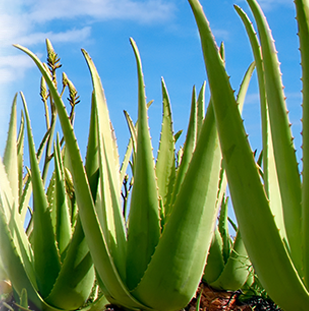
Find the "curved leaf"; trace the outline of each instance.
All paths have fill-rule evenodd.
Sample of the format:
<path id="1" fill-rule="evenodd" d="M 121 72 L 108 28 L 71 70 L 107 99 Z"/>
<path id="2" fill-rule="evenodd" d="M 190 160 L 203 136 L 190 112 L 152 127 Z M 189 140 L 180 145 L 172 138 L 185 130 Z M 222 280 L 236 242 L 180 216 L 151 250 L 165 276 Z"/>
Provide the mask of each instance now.
<path id="1" fill-rule="evenodd" d="M 138 50 L 136 45 L 132 38 L 130 40 L 136 59 L 138 75 L 138 114 L 137 137 L 137 145 L 136 162 L 134 166 L 134 185 L 132 192 L 130 211 L 128 222 L 127 255 L 126 269 L 127 275 L 127 284 L 130 290 L 136 287 L 143 275 L 149 263 L 151 257 L 158 242 L 160 234 L 159 204 L 155 171 L 150 135 L 148 125 L 146 100 L 141 62 Z"/>
<path id="2" fill-rule="evenodd" d="M 166 224 L 158 245 L 143 278 L 133 294 L 141 301 L 157 310 L 178 310 L 186 306 L 194 295 L 201 279 L 205 266 L 207 253 L 210 246 L 218 210 L 216 204 L 220 171 L 221 155 L 214 118 L 213 108 L 211 104 L 208 108 L 198 143 L 178 194 L 171 214 Z"/>
<path id="3" fill-rule="evenodd" d="M 189 0 L 199 29 L 209 83 L 211 91 L 222 152 L 234 208 L 244 242 L 251 260 L 263 285 L 274 301 L 288 310 L 306 310 L 309 302 L 309 296 L 297 272 L 285 247 L 282 242 L 268 204 L 252 152 L 249 145 L 239 112 L 234 99 L 233 91 L 221 60 L 218 56 L 218 49 L 201 6 L 197 0 Z M 293 301 L 289 298 L 293 295 Z"/>

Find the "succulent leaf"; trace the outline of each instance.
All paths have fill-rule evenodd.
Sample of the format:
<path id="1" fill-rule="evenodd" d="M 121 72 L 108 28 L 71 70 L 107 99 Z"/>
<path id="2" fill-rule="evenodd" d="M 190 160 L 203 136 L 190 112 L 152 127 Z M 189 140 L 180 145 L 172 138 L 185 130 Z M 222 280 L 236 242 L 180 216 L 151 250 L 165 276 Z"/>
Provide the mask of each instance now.
<path id="1" fill-rule="evenodd" d="M 217 52 L 217 47 L 200 3 L 196 0 L 189 0 L 199 29 L 209 83 L 212 95 L 221 148 L 233 203 L 241 233 L 251 260 L 264 287 L 275 302 L 284 306 L 286 310 L 305 310 L 309 299 L 308 293 L 301 280 L 285 246 L 282 242 L 261 183 L 259 173 L 249 145 L 239 112 L 237 108 L 229 80 Z M 290 298 L 292 294 L 294 298 L 292 302 Z M 275 263 L 270 266 L 269 261 Z M 216 85 L 220 85 L 220 89 Z"/>
<path id="2" fill-rule="evenodd" d="M 172 115 L 170 101 L 163 77 L 161 81 L 162 86 L 163 102 L 163 118 L 161 131 L 160 142 L 156 164 L 156 172 L 158 188 L 158 195 L 162 198 L 163 210 L 164 215 L 169 213 L 169 208 L 171 203 L 172 197 L 172 193 L 175 180 L 175 140 L 173 130 L 172 119 Z"/>
<path id="3" fill-rule="evenodd" d="M 60 270 L 60 260 L 55 242 L 50 213 L 48 209 L 48 204 L 44 189 L 43 182 L 40 175 L 39 167 L 36 156 L 27 106 L 24 96 L 21 93 L 23 101 L 26 119 L 28 139 L 32 178 L 33 192 L 33 220 L 34 224 L 32 245 L 34 256 L 34 267 L 36 274 L 39 290 L 43 298 L 47 297 L 51 290 Z"/>
<path id="4" fill-rule="evenodd" d="M 134 289 L 140 281 L 148 265 L 155 248 L 158 243 L 161 230 L 160 228 L 159 205 L 156 177 L 150 135 L 148 126 L 147 109 L 141 61 L 137 47 L 133 39 L 130 39 L 131 44 L 135 55 L 138 73 L 138 113 L 136 162 L 134 166 L 134 186 L 132 190 L 132 195 L 130 209 L 128 232 L 127 267 L 127 284 L 130 289 Z"/>

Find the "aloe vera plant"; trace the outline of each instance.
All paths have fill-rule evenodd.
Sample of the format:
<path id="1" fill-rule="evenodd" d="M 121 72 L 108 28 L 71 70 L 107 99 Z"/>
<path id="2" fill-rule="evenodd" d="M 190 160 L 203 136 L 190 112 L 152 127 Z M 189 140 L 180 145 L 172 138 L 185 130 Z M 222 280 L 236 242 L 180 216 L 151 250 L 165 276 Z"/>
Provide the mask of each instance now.
<path id="1" fill-rule="evenodd" d="M 247 0 L 257 25 L 259 41 L 247 15 L 237 6 L 235 7 L 243 22 L 250 40 L 256 64 L 259 85 L 262 122 L 263 156 L 263 178 L 261 179 L 233 94 L 227 74 L 218 55 L 217 47 L 200 3 L 196 0 L 189 0 L 199 29 L 206 68 L 212 97 L 220 143 L 233 204 L 242 237 L 251 260 L 262 284 L 272 299 L 284 310 L 307 310 L 309 303 L 308 280 L 308 243 L 307 239 L 308 225 L 308 202 L 307 198 L 308 166 L 308 91 L 306 84 L 308 80 L 308 40 L 309 30 L 308 1 L 295 0 L 300 43 L 303 89 L 303 116 L 302 120 L 303 130 L 303 165 L 301 175 L 299 172 L 285 103 L 279 63 L 275 46 L 265 17 L 256 0 Z"/>
<path id="2" fill-rule="evenodd" d="M 228 227 L 227 204 L 227 200 L 224 200 L 221 206 L 219 221 L 218 225 L 215 229 L 212 242 L 209 251 L 203 277 L 203 281 L 215 289 L 236 291 L 242 288 L 247 282 L 249 277 L 252 279 L 251 277 L 253 273 L 252 265 L 250 261 L 240 233 L 235 224 L 233 224 L 236 231 L 236 236 L 234 240 L 230 237 Z"/>
<path id="3" fill-rule="evenodd" d="M 50 98 L 51 110 L 51 119 L 47 105 L 48 96 L 44 81 L 41 82 L 41 96 L 45 106 L 47 131 L 37 152 L 34 145 L 29 115 L 25 98 L 21 93 L 26 120 L 22 115 L 19 132 L 17 137 L 17 94 L 13 102 L 8 135 L 4 156 L 0 160 L 0 234 L 1 262 L 7 277 L 11 282 L 14 289 L 19 297 L 24 297 L 26 292 L 29 299 L 39 308 L 43 310 L 72 310 L 81 307 L 87 299 L 93 286 L 95 274 L 93 264 L 78 215 L 76 211 L 75 196 L 75 189 L 71 187 L 70 172 L 66 162 L 65 148 L 61 148 L 59 138 L 53 139 L 54 124 L 56 120 L 56 114 L 52 98 Z M 24 178 L 23 174 L 23 162 L 24 128 L 26 122 L 29 151 L 30 166 Z M 48 165 L 53 158 L 55 170 L 45 191 L 44 182 L 48 175 Z M 26 217 L 31 194 L 33 205 L 30 221 L 25 231 Z M 45 145 L 45 158 L 42 175 L 39 168 L 39 163 Z M 69 91 L 74 93 L 74 88 L 72 83 L 66 79 L 63 86 L 69 85 Z M 48 53 L 56 56 L 49 41 L 47 41 Z M 76 95 L 70 94 L 70 104 L 76 99 Z M 55 77 L 54 67 L 47 73 Z M 57 63 L 57 56 L 54 60 L 50 65 Z M 53 146 L 53 156 L 49 157 Z M 73 120 L 68 117 L 69 123 Z M 53 84 L 57 86 L 54 79 Z"/>
<path id="4" fill-rule="evenodd" d="M 161 310 L 177 310 L 186 306 L 195 293 L 202 276 L 218 210 L 217 199 L 221 165 L 221 155 L 214 120 L 212 105 L 208 107 L 205 118 L 202 106 L 203 96 L 198 100 L 192 100 L 191 119 L 181 162 L 179 167 L 175 168 L 175 138 L 172 129 L 170 106 L 165 84 L 163 83 L 163 98 L 164 112 L 158 158 L 154 164 L 150 135 L 148 127 L 146 103 L 141 61 L 135 42 L 131 39 L 133 49 L 137 64 L 138 78 L 138 119 L 136 130 L 132 127 L 132 148 L 135 149 L 133 168 L 134 181 L 132 190 L 128 223 L 124 219 L 121 209 L 121 185 L 126 163 L 119 167 L 117 148 L 100 79 L 92 60 L 87 53 L 83 51 L 92 76 L 93 88 L 91 121 L 85 168 L 81 158 L 78 144 L 71 124 L 61 98 L 47 69 L 34 54 L 21 46 L 17 46 L 33 59 L 45 79 L 56 107 L 64 136 L 67 155 L 69 160 L 80 218 L 87 242 L 97 273 L 97 277 L 103 292 L 109 301 L 130 309 Z"/>

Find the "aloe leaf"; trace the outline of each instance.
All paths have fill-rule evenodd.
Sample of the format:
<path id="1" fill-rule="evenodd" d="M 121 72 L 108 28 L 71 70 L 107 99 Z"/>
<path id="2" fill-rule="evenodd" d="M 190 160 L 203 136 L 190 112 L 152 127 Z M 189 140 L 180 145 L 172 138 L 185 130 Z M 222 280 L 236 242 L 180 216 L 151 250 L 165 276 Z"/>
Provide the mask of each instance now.
<path id="1" fill-rule="evenodd" d="M 23 162 L 24 142 L 24 117 L 22 112 L 21 117 L 20 124 L 17 141 L 17 148 L 18 168 L 18 186 L 19 196 L 19 200 L 21 199 L 23 190 Z"/>
<path id="2" fill-rule="evenodd" d="M 186 138 L 182 152 L 180 165 L 177 170 L 176 178 L 172 198 L 171 205 L 173 205 L 175 201 L 182 183 L 190 162 L 192 157 L 192 155 L 195 149 L 197 137 L 197 117 L 198 113 L 197 109 L 196 92 L 195 86 L 192 91 L 191 108 L 189 122 Z M 170 209 L 169 213 L 170 215 L 172 211 Z M 166 215 L 167 219 L 168 219 L 169 215 Z"/>
<path id="3" fill-rule="evenodd" d="M 224 268 L 225 263 L 223 259 L 223 244 L 222 239 L 217 227 L 215 227 L 215 228 L 211 244 L 208 253 L 206 265 L 204 270 L 203 281 L 207 283 L 207 284 L 211 284 L 213 282 L 218 279 Z"/>
<path id="4" fill-rule="evenodd" d="M 33 241 L 32 245 L 34 256 L 34 267 L 40 292 L 43 298 L 47 296 L 50 292 L 57 277 L 60 270 L 60 263 L 57 248 L 55 242 L 53 230 L 46 196 L 44 190 L 43 182 L 40 175 L 39 165 L 37 161 L 33 139 L 28 111 L 25 99 L 21 92 L 25 112 L 27 128 L 30 161 L 31 165 L 31 169 L 33 190 L 33 208 L 34 206 L 33 217 L 34 226 L 33 233 Z"/>
<path id="5" fill-rule="evenodd" d="M 85 168 L 90 186 L 93 199 L 95 200 L 98 186 L 99 172 L 99 166 L 98 143 L 98 138 L 97 134 L 98 134 L 96 113 L 95 102 L 95 96 L 93 91 L 92 96 L 91 113 L 89 131 L 87 149 L 85 165 Z"/>
<path id="6" fill-rule="evenodd" d="M 221 207 L 218 224 L 219 233 L 220 233 L 222 240 L 222 254 L 224 262 L 226 263 L 229 257 L 231 249 L 231 239 L 229 234 L 228 223 L 228 200 L 224 197 L 223 196 Z"/>
<path id="7" fill-rule="evenodd" d="M 225 196 L 227 181 L 225 173 L 223 168 L 221 168 L 218 198 L 218 204 L 222 202 L 218 226 L 215 230 L 211 246 L 210 247 L 203 278 L 208 284 L 211 284 L 217 280 L 225 267 L 227 261 L 230 256 L 231 248 L 231 239 L 228 230 L 228 215 L 227 211 L 228 207 L 228 201 Z M 240 113 L 242 110 L 246 94 L 255 66 L 253 62 L 248 68 L 241 83 L 239 91 L 237 95 L 237 104 L 238 102 Z M 220 283 L 221 288 L 226 289 L 225 286 L 230 286 L 230 280 L 224 285 L 225 279 L 221 279 L 222 283 Z M 238 276 L 235 270 L 230 272 L 233 273 Z M 228 264 L 232 267 L 234 265 Z"/>
<path id="8" fill-rule="evenodd" d="M 23 264 L 14 244 L 10 231 L 7 224 L 5 214 L 4 216 L 3 210 L 0 210 L 0 237 L 1 255 L 1 259 L 5 270 L 9 278 L 14 285 L 15 290 L 20 294 L 23 288 L 27 288 L 32 289 L 31 294 L 32 299 L 33 297 L 34 303 L 37 299 L 37 295 L 35 294 L 35 290 L 30 281 L 25 271 Z"/>
<path id="9" fill-rule="evenodd" d="M 9 186 L 9 182 L 6 175 L 4 166 L 0 157 L 0 209 L 6 219 L 6 224 L 2 226 L 8 226 L 7 231 L 10 231 L 10 238 L 19 257 L 27 272 L 29 278 L 36 288 L 37 288 L 34 270 L 33 267 L 33 258 L 31 248 L 24 230 L 22 220 L 18 217 L 14 217 L 14 211 L 15 210 L 11 211 L 10 207 L 14 206 L 14 202 L 12 199 L 11 190 Z M 2 258 L 8 256 L 4 251 L 1 254 Z"/>
<path id="10" fill-rule="evenodd" d="M 76 197 L 79 208 L 79 211 L 88 246 L 95 266 L 101 279 L 104 279 L 104 285 L 106 289 L 106 293 L 109 300 L 117 301 L 121 301 L 123 306 L 134 309 L 147 309 L 147 306 L 140 303 L 131 295 L 123 283 L 115 266 L 110 254 L 104 237 L 97 218 L 89 184 L 84 169 L 77 141 L 71 124 L 61 99 L 54 85 L 48 72 L 37 56 L 27 49 L 18 45 L 14 45 L 31 57 L 44 77 L 53 97 L 57 110 L 69 155 L 76 192 Z"/>
<path id="11" fill-rule="evenodd" d="M 65 184 L 65 178 L 63 165 L 61 157 L 61 153 L 60 146 L 59 137 L 57 134 L 57 139 L 54 145 L 55 172 L 55 186 L 56 206 L 53 207 L 56 209 L 56 235 L 59 252 L 61 257 L 61 261 L 65 257 L 67 248 L 71 240 L 71 223 L 68 204 L 67 200 Z"/>
<path id="12" fill-rule="evenodd" d="M 128 164 L 131 155 L 133 149 L 132 161 L 133 171 L 134 174 L 134 164 L 136 163 L 137 143 L 137 128 L 138 120 L 134 126 L 134 124 L 128 112 L 124 111 L 125 116 L 128 126 L 130 133 L 130 139 L 126 153 L 126 162 L 123 162 Z M 123 170 L 122 175 L 123 177 L 125 172 L 124 167 L 121 169 Z"/>
<path id="13" fill-rule="evenodd" d="M 275 218 L 276 223 L 282 238 L 287 241 L 287 237 L 284 222 L 283 215 L 282 204 L 278 180 L 274 156 L 270 125 L 267 104 L 265 86 L 265 80 L 261 50 L 257 37 L 257 35 L 249 18 L 241 8 L 234 6 L 237 12 L 241 18 L 245 26 L 251 45 L 256 64 L 259 87 L 260 100 L 262 128 L 263 161 L 263 178 L 265 191 L 270 202 L 270 206 Z"/>
<path id="14" fill-rule="evenodd" d="M 134 173 L 134 165 L 136 156 L 136 152 L 137 148 L 136 149 L 137 141 L 137 127 L 138 121 L 134 124 L 128 112 L 124 111 L 125 116 L 129 129 L 131 136 L 129 140 L 124 158 L 121 166 L 120 173 L 120 178 L 121 184 L 123 183 L 128 165 L 131 164 L 133 173 Z M 153 102 L 153 100 L 152 100 L 147 103 L 147 109 L 150 107 Z M 130 162 L 131 154 L 133 149 L 133 157 L 132 162 Z"/>
<path id="15" fill-rule="evenodd" d="M 149 263 L 151 257 L 158 242 L 160 233 L 159 205 L 154 163 L 150 135 L 148 125 L 146 100 L 141 62 L 138 50 L 136 45 L 131 37 L 130 42 L 132 46 L 136 60 L 138 76 L 138 106 L 137 145 L 136 162 L 134 166 L 134 185 L 132 192 L 130 211 L 128 222 L 127 258 L 126 265 L 128 287 L 132 289 L 136 287 L 143 275 Z"/>
<path id="16" fill-rule="evenodd" d="M 158 245 L 143 278 L 133 294 L 141 301 L 158 310 L 175 310 L 180 309 L 187 305 L 195 293 L 203 273 L 208 250 L 210 246 L 218 210 L 216 204 L 220 171 L 221 155 L 215 124 L 213 109 L 211 104 L 207 111 L 199 140 L 174 205 L 173 210 L 166 224 Z"/>
<path id="17" fill-rule="evenodd" d="M 13 176 L 9 177 L 9 174 L 15 175 L 15 182 L 18 181 L 18 172 L 14 169 L 10 172 L 10 168 L 14 161 L 17 167 L 16 129 L 16 96 L 12 107 L 12 111 L 10 119 L 10 129 L 8 135 L 7 144 L 5 153 L 7 157 L 11 156 L 12 160 L 7 158 L 7 163 L 8 167 L 7 168 L 0 157 L 0 210 L 4 213 L 16 250 L 20 257 L 33 283 L 35 284 L 35 278 L 32 263 L 33 260 L 30 245 L 24 230 L 23 223 L 23 219 L 19 213 L 18 206 L 18 188 L 16 188 L 15 191 L 16 198 L 13 197 L 11 182 L 14 184 L 14 180 Z M 16 183 L 16 187 L 19 187 Z"/>
<path id="18" fill-rule="evenodd" d="M 163 214 L 167 214 L 170 212 L 168 210 L 171 203 L 172 197 L 173 188 L 175 179 L 175 140 L 173 132 L 172 115 L 170 101 L 163 77 L 161 81 L 162 86 L 163 108 L 163 116 L 159 148 L 158 153 L 156 164 L 156 173 L 158 188 L 158 195 L 162 198 L 163 208 Z"/>
<path id="19" fill-rule="evenodd" d="M 30 175 L 27 175 L 24 180 L 23 171 L 23 166 L 24 144 L 24 116 L 22 111 L 21 116 L 20 125 L 18 137 L 17 142 L 17 151 L 18 163 L 19 195 L 19 213 L 24 224 L 25 222 L 26 216 L 27 214 L 28 206 L 32 191 L 31 184 L 31 180 Z"/>
<path id="20" fill-rule="evenodd" d="M 116 147 L 114 132 L 109 117 L 108 109 L 106 104 L 106 100 L 104 92 L 101 81 L 93 62 L 89 56 L 86 51 L 82 50 L 91 74 L 94 91 L 94 98 L 96 102 L 96 107 L 97 113 L 99 117 L 98 124 L 99 129 L 106 147 L 107 160 L 110 164 L 111 175 L 110 178 L 116 193 L 120 193 L 119 172 L 119 167 L 117 145 Z"/>
<path id="21" fill-rule="evenodd" d="M 205 94 L 206 82 L 205 80 L 200 90 L 197 101 L 197 137 L 198 139 L 203 123 L 204 119 L 205 107 Z"/>
<path id="22" fill-rule="evenodd" d="M 251 263 L 250 261 L 240 234 L 241 233 L 237 232 L 232 250 L 225 266 L 223 270 L 218 279 L 213 282 L 209 283 L 209 285 L 215 288 L 219 289 L 230 290 L 235 291 L 242 287 L 246 282 L 248 278 L 250 271 L 250 267 Z"/>
<path id="23" fill-rule="evenodd" d="M 189 0 L 192 9 L 199 29 L 207 73 L 212 96 L 221 148 L 233 203 L 240 230 L 250 258 L 265 289 L 276 303 L 288 310 L 306 310 L 309 302 L 309 296 L 282 241 L 269 207 L 252 152 L 250 148 L 229 80 L 221 60 L 218 56 L 217 47 L 200 3 L 196 0 Z M 293 300 L 289 299 L 292 294 Z"/>
<path id="24" fill-rule="evenodd" d="M 3 213 L 0 209 L 0 239 L 1 259 L 9 278 L 14 285 L 14 289 L 20 296 L 23 289 L 27 289 L 29 299 L 39 308 L 43 309 L 47 311 L 59 311 L 59 309 L 54 308 L 45 303 L 40 296 L 37 290 L 35 283 L 35 279 L 33 279 L 31 275 L 29 275 L 25 269 L 24 263 L 22 263 L 21 258 L 17 251 L 8 227 L 6 223 L 5 215 Z M 32 279 L 34 283 L 30 280 Z"/>
<path id="25" fill-rule="evenodd" d="M 104 91 L 98 74 L 93 62 L 87 53 L 83 51 L 85 57 L 91 73 L 94 91 L 94 100 L 97 119 L 97 130 L 99 157 L 99 168 L 101 192 L 103 206 L 102 206 L 104 218 L 104 226 L 102 228 L 112 256 L 121 278 L 125 281 L 125 264 L 123 258 L 125 258 L 126 252 L 126 241 L 124 221 L 120 205 L 120 194 L 119 171 L 118 156 L 115 157 L 116 147 L 114 143 L 113 131 L 109 117 Z"/>
<path id="26" fill-rule="evenodd" d="M 18 204 L 19 198 L 19 180 L 18 169 L 17 146 L 17 135 L 16 112 L 17 94 L 15 94 L 11 111 L 11 116 L 9 126 L 8 136 L 3 158 L 3 162 L 8 176 L 13 197 L 16 203 L 14 204 Z"/>
<path id="27" fill-rule="evenodd" d="M 298 27 L 298 34 L 300 42 L 301 61 L 302 71 L 302 78 L 303 86 L 302 93 L 303 99 L 302 110 L 303 108 L 302 123 L 303 126 L 302 131 L 302 153 L 303 151 L 302 160 L 303 165 L 302 176 L 302 235 L 303 239 L 302 243 L 303 253 L 303 259 L 304 279 L 308 289 L 309 283 L 309 265 L 307 264 L 309 259 L 309 244 L 306 238 L 309 233 L 309 214 L 308 210 L 309 202 L 309 193 L 304 189 L 308 189 L 309 175 L 309 146 L 308 142 L 309 120 L 309 94 L 306 86 L 309 78 L 309 57 L 308 59 L 309 48 L 308 44 L 309 36 L 308 9 L 308 0 L 296 0 L 295 2 L 297 15 Z"/>
<path id="28" fill-rule="evenodd" d="M 27 291 L 24 287 L 23 289 L 20 296 L 20 306 L 24 308 L 28 308 L 28 296 Z M 18 310 L 21 311 L 21 309 Z"/>
<path id="29" fill-rule="evenodd" d="M 301 272 L 301 250 L 300 246 L 301 236 L 301 229 L 299 225 L 301 217 L 301 186 L 296 157 L 290 126 L 287 113 L 279 63 L 273 39 L 271 34 L 265 17 L 259 6 L 255 0 L 247 0 L 256 21 L 261 43 L 265 76 L 265 87 L 269 112 L 269 116 L 271 127 L 272 140 L 276 167 L 280 189 L 286 231 L 293 260 L 300 274 Z M 289 179 L 289 183 L 285 182 Z"/>
<path id="30" fill-rule="evenodd" d="M 69 246 L 58 277 L 50 294 L 46 299 L 46 302 L 61 309 L 70 310 L 74 310 L 80 307 L 86 300 L 89 296 L 94 280 L 94 269 L 93 264 L 81 224 L 80 219 L 78 218 L 74 233 L 71 242 Z"/>

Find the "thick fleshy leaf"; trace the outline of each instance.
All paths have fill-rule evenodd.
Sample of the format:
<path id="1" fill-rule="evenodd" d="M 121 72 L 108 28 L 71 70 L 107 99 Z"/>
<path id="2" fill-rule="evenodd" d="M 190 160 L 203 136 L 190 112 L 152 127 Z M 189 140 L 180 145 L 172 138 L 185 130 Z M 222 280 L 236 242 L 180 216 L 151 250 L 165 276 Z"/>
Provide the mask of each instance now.
<path id="1" fill-rule="evenodd" d="M 181 159 L 177 159 L 181 162 L 177 170 L 175 183 L 172 196 L 171 207 L 174 204 L 180 188 L 186 173 L 194 151 L 195 149 L 197 138 L 197 125 L 198 107 L 196 99 L 196 90 L 194 86 L 192 93 L 191 106 L 189 124 L 188 126 L 186 138 L 183 149 L 181 152 Z M 168 218 L 172 211 L 170 207 L 169 213 L 166 217 L 167 222 Z"/>
<path id="2" fill-rule="evenodd" d="M 68 204 L 65 185 L 65 175 L 62 160 L 60 146 L 59 138 L 57 135 L 57 141 L 54 145 L 55 172 L 55 187 L 56 205 L 53 207 L 56 208 L 56 235 L 57 243 L 60 255 L 62 261 L 66 254 L 66 250 L 71 240 L 71 234 L 72 236 L 71 227 L 71 222 Z"/>
<path id="3" fill-rule="evenodd" d="M 69 246 L 58 277 L 50 294 L 46 299 L 46 302 L 60 309 L 70 310 L 74 310 L 80 307 L 88 299 L 94 280 L 94 269 L 91 257 L 82 228 L 80 220 L 78 219 L 72 239 Z"/>
<path id="4" fill-rule="evenodd" d="M 235 291 L 241 288 L 246 282 L 251 271 L 251 263 L 250 261 L 240 234 L 238 231 L 235 239 L 234 244 L 225 266 L 220 275 L 214 282 L 209 283 L 209 285 L 215 288 L 219 289 L 230 290 Z"/>
<path id="5" fill-rule="evenodd" d="M 97 192 L 99 176 L 99 166 L 98 143 L 98 138 L 97 134 L 98 134 L 95 102 L 95 97 L 93 91 L 92 95 L 91 114 L 89 126 L 89 131 L 87 149 L 85 165 L 85 168 L 87 175 L 92 194 L 93 200 L 95 200 Z"/>
<path id="6" fill-rule="evenodd" d="M 273 39 L 265 17 L 256 0 L 247 0 L 256 21 L 261 44 L 265 77 L 265 86 L 271 130 L 273 149 L 280 190 L 285 226 L 292 258 L 300 274 L 302 269 L 301 246 L 300 248 L 301 234 L 301 227 L 299 224 L 301 217 L 301 184 L 293 141 L 287 113 L 279 63 Z"/>
<path id="7" fill-rule="evenodd" d="M 17 94 L 15 94 L 11 111 L 11 116 L 9 126 L 8 136 L 5 148 L 3 159 L 3 163 L 5 167 L 10 184 L 11 189 L 14 200 L 16 205 L 18 205 L 19 199 L 19 180 L 18 169 L 17 146 L 17 119 L 16 114 Z M 17 213 L 19 209 L 15 209 Z"/>
<path id="8" fill-rule="evenodd" d="M 1 256 L 2 262 L 6 272 L 14 287 L 14 289 L 20 296 L 23 289 L 27 289 L 28 296 L 31 301 L 39 308 L 48 311 L 57 311 L 57 309 L 50 306 L 43 301 L 38 292 L 35 284 L 31 282 L 29 276 L 25 270 L 24 265 L 21 261 L 21 258 L 16 249 L 11 235 L 7 225 L 5 217 L 2 211 L 0 209 L 0 240 Z"/>
<path id="9" fill-rule="evenodd" d="M 199 136 L 203 123 L 205 115 L 205 94 L 206 82 L 204 82 L 200 90 L 197 101 L 197 139 Z"/>
<path id="10" fill-rule="evenodd" d="M 302 232 L 303 266 L 303 274 L 305 283 L 309 289 L 309 244 L 307 239 L 309 232 L 309 191 L 305 191 L 308 189 L 309 177 L 309 100 L 309 95 L 307 86 L 309 79 L 309 14 L 308 10 L 309 2 L 308 0 L 295 0 L 298 25 L 298 32 L 300 43 L 303 88 L 302 91 L 303 102 L 302 107 L 303 111 L 302 118 L 302 138 L 303 136 L 302 145 L 302 153 L 303 151 L 302 160 L 303 164 L 302 177 Z"/>
<path id="11" fill-rule="evenodd" d="M 62 129 L 66 143 L 66 147 L 69 155 L 76 192 L 76 196 L 83 228 L 88 246 L 90 250 L 93 261 L 100 278 L 104 280 L 104 291 L 109 300 L 116 301 L 121 301 L 123 306 L 132 309 L 148 309 L 147 306 L 140 303 L 131 295 L 121 279 L 108 249 L 107 243 L 102 233 L 96 213 L 88 180 L 85 172 L 76 138 L 71 124 L 62 101 L 50 77 L 48 72 L 36 55 L 27 49 L 17 45 L 15 46 L 23 51 L 31 57 L 44 77 L 53 97 L 57 110 Z"/>
<path id="12" fill-rule="evenodd" d="M 206 261 L 206 256 L 210 246 L 218 210 L 216 205 L 220 170 L 221 155 L 214 118 L 213 107 L 209 105 L 201 132 L 199 140 L 175 202 L 170 218 L 166 224 L 158 245 L 143 278 L 133 294 L 140 300 L 157 310 L 178 310 L 186 306 L 194 295 L 202 276 Z"/>
<path id="13" fill-rule="evenodd" d="M 259 89 L 260 99 L 262 131 L 263 159 L 263 178 L 265 191 L 270 202 L 270 207 L 275 217 L 276 224 L 283 239 L 288 243 L 283 216 L 282 204 L 276 168 L 275 163 L 269 118 L 267 104 L 266 100 L 265 81 L 261 51 L 257 36 L 252 24 L 248 17 L 243 10 L 236 6 L 234 7 L 241 18 L 245 26 L 251 44 L 256 66 L 259 85 Z"/>
<path id="14" fill-rule="evenodd" d="M 138 108 L 137 145 L 136 162 L 134 166 L 134 185 L 132 191 L 129 219 L 128 220 L 128 238 L 127 261 L 126 266 L 127 270 L 127 284 L 130 289 L 135 288 L 140 281 L 149 263 L 159 239 L 160 233 L 159 204 L 154 162 L 148 124 L 146 100 L 141 62 L 138 50 L 135 43 L 132 38 L 130 41 L 133 48 L 137 64 L 138 78 Z"/>
<path id="15" fill-rule="evenodd" d="M 172 120 L 172 115 L 170 102 L 168 94 L 163 77 L 161 81 L 162 87 L 163 101 L 163 117 L 161 130 L 160 143 L 157 157 L 156 166 L 156 173 L 158 188 L 158 193 L 162 200 L 163 207 L 163 211 L 162 211 L 164 215 L 169 213 L 169 207 L 171 203 L 172 197 L 173 188 L 175 180 L 175 140 L 173 131 Z"/>
<path id="16" fill-rule="evenodd" d="M 222 239 L 217 227 L 215 229 L 207 258 L 207 262 L 205 268 L 203 277 L 203 281 L 207 283 L 207 284 L 211 284 L 213 282 L 218 279 L 224 268 L 225 262 L 224 263 L 222 252 L 223 254 L 223 246 Z"/>
<path id="17" fill-rule="evenodd" d="M 207 73 L 212 96 L 221 148 L 224 160 L 224 164 L 229 182 L 229 186 L 236 215 L 244 242 L 251 260 L 262 284 L 274 301 L 281 305 L 287 310 L 306 310 L 309 302 L 309 296 L 282 241 L 270 209 L 252 152 L 250 148 L 242 122 L 227 75 L 221 60 L 218 56 L 218 49 L 201 6 L 197 0 L 189 0 L 199 29 Z M 289 298 L 293 295 L 293 301 Z"/>
<path id="18" fill-rule="evenodd" d="M 60 270 L 60 260 L 55 241 L 50 214 L 42 180 L 40 174 L 39 166 L 37 161 L 33 139 L 28 111 L 24 96 L 21 93 L 23 101 L 26 119 L 30 161 L 31 165 L 31 171 L 33 190 L 33 229 L 32 233 L 33 235 L 32 246 L 34 257 L 34 265 L 39 291 L 44 299 L 49 294 L 58 275 Z"/>
<path id="19" fill-rule="evenodd" d="M 7 227 L 6 231 L 9 232 L 9 239 L 14 250 L 12 251 L 10 248 L 10 252 L 17 253 L 22 264 L 29 278 L 34 285 L 37 290 L 35 274 L 33 266 L 33 256 L 31 248 L 28 240 L 24 230 L 23 223 L 19 217 L 14 217 L 14 213 L 11 209 L 14 205 L 10 187 L 2 160 L 0 157 L 0 209 L 3 216 L 3 221 L 6 223 L 0 226 Z M 12 269 L 10 262 L 10 255 L 1 249 L 1 256 L 4 263 L 8 260 L 7 265 L 8 269 Z M 7 273 L 11 279 L 10 272 Z"/>
<path id="20" fill-rule="evenodd" d="M 125 280 L 125 263 L 123 259 L 126 255 L 126 235 L 124 222 L 120 202 L 120 193 L 119 170 L 118 157 L 114 139 L 114 134 L 109 115 L 103 88 L 98 74 L 93 62 L 87 53 L 84 50 L 83 52 L 91 73 L 94 91 L 94 100 L 97 122 L 97 130 L 99 165 L 99 171 L 101 191 L 100 193 L 102 206 L 97 208 L 102 209 L 103 217 L 101 222 L 103 233 L 108 244 L 110 252 L 122 280 Z"/>

